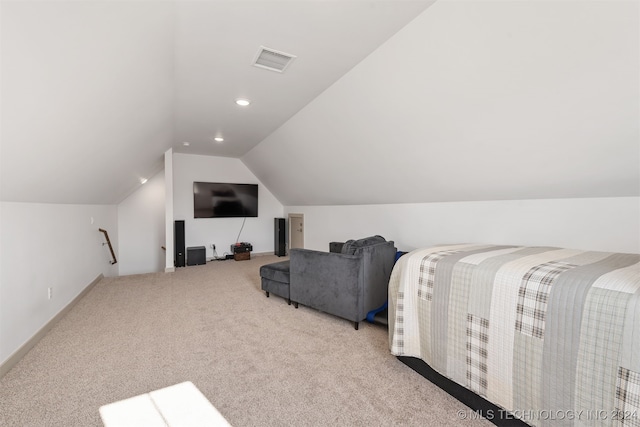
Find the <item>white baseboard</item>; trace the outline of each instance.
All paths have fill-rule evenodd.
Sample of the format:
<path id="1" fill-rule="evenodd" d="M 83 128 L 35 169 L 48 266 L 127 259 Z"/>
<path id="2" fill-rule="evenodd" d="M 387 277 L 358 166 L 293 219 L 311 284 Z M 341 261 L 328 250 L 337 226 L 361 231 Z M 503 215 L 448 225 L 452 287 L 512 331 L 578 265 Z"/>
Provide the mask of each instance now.
<path id="1" fill-rule="evenodd" d="M 275 255 L 274 252 L 251 252 L 250 255 L 252 257 L 256 256 L 258 257 L 271 255 Z M 208 263 L 216 261 L 225 261 L 225 259 L 218 259 L 210 257 L 206 258 L 206 263 Z M 176 267 L 168 267 L 164 269 L 165 274 L 166 273 L 171 273 L 176 271 Z M 186 268 L 189 265 L 185 265 Z"/>
<path id="2" fill-rule="evenodd" d="M 36 345 L 57 322 L 83 297 L 104 277 L 101 273 L 70 302 L 59 312 L 51 319 L 35 334 L 17 350 L 5 361 L 0 366 L 0 379 L 5 375 Z"/>
<path id="3" fill-rule="evenodd" d="M 251 252 L 251 256 L 263 256 L 270 255 L 274 255 L 276 254 L 272 251 L 270 252 Z"/>

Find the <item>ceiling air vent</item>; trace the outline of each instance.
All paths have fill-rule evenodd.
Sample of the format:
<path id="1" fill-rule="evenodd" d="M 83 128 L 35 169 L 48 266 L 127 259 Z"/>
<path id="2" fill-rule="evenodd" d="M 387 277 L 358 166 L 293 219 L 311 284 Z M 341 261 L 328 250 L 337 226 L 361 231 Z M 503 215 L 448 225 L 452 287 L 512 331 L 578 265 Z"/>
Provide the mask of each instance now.
<path id="1" fill-rule="evenodd" d="M 288 66 L 296 56 L 291 54 L 286 53 L 262 46 L 261 46 L 252 64 L 258 67 L 283 73 Z"/>

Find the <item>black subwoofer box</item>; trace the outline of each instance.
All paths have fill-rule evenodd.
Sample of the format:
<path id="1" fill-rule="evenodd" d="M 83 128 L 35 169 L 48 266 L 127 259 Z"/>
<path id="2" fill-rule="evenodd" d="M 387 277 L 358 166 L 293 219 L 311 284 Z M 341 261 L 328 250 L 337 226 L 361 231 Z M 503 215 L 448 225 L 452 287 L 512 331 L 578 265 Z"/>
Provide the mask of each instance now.
<path id="1" fill-rule="evenodd" d="M 187 265 L 191 266 L 198 265 L 206 264 L 206 250 L 205 246 L 199 246 L 197 247 L 191 247 L 187 248 Z"/>

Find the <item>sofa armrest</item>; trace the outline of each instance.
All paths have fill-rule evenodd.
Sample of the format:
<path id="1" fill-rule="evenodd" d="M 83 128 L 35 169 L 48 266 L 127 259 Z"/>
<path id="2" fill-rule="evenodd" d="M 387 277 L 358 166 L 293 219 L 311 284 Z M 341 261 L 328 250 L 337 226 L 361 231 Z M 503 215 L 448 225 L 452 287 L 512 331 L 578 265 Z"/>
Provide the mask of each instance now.
<path id="1" fill-rule="evenodd" d="M 360 321 L 364 318 L 356 318 L 362 313 L 364 265 L 362 261 L 362 255 L 350 255 L 301 249 L 290 249 L 290 297 L 292 301 L 353 321 Z"/>

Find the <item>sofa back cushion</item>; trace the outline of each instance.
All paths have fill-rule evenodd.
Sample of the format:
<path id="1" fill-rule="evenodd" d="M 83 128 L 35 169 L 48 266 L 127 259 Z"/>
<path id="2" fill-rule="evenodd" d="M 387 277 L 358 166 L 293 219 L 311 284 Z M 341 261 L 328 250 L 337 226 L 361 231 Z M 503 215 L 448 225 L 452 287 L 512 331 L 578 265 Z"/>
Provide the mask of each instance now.
<path id="1" fill-rule="evenodd" d="M 329 245 L 329 252 L 336 253 L 342 253 L 342 249 L 344 245 L 344 242 L 330 242 Z"/>
<path id="2" fill-rule="evenodd" d="M 357 240 L 349 240 L 343 244 L 341 253 L 344 254 L 354 255 L 357 249 L 376 244 L 382 243 L 387 241 L 381 236 L 377 235 Z"/>

